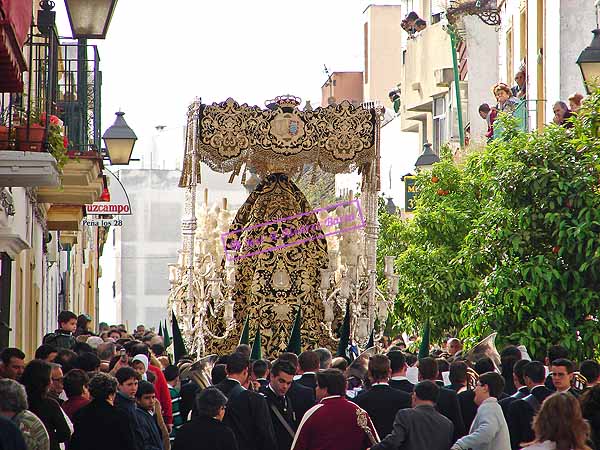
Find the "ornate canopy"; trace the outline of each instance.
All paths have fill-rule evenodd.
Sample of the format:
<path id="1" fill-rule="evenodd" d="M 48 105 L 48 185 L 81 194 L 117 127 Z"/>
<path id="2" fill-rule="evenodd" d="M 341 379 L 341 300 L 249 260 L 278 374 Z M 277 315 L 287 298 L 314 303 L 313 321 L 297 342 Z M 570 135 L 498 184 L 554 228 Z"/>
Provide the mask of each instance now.
<path id="1" fill-rule="evenodd" d="M 208 105 L 196 101 L 189 107 L 200 114 L 189 114 L 188 121 L 198 120 L 196 127 L 188 126 L 188 130 L 196 129 L 196 136 L 188 135 L 180 187 L 187 187 L 191 181 L 192 152 L 196 149 L 198 163 L 203 162 L 217 172 L 239 174 L 243 166 L 251 168 L 262 176 L 271 173 L 293 174 L 308 163 L 314 163 L 326 172 L 335 173 L 352 172 L 364 164 L 377 160 L 377 141 L 379 137 L 379 110 L 353 106 L 347 101 L 326 107 L 297 109 L 300 101 L 296 96 L 277 97 L 265 110 L 257 106 L 240 105 L 230 97 L 225 102 Z"/>

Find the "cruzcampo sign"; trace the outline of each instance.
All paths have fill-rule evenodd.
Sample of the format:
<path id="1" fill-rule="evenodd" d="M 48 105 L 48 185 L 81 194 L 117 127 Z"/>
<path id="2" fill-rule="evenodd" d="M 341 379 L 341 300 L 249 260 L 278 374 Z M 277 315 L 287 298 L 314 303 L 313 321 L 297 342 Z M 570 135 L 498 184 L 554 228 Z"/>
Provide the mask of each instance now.
<path id="1" fill-rule="evenodd" d="M 86 204 L 85 207 L 87 215 L 97 216 L 110 215 L 131 215 L 132 213 L 130 202 L 126 191 L 120 181 L 112 172 L 105 168 L 104 167 L 103 172 L 107 179 L 108 189 L 110 196 L 110 200 L 102 202 L 95 202 L 92 204 Z"/>

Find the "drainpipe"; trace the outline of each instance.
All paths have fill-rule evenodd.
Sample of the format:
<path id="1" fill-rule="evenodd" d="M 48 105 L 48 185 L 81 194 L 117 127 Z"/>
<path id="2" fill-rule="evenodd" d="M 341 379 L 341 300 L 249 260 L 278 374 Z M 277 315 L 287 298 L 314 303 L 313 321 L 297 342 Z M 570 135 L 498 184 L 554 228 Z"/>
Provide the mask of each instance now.
<path id="1" fill-rule="evenodd" d="M 465 140 L 463 122 L 462 105 L 460 92 L 459 77 L 458 61 L 457 52 L 457 41 L 455 32 L 452 28 L 449 31 L 451 43 L 452 56 L 453 64 L 454 80 L 458 119 L 459 137 L 460 148 L 463 149 Z"/>

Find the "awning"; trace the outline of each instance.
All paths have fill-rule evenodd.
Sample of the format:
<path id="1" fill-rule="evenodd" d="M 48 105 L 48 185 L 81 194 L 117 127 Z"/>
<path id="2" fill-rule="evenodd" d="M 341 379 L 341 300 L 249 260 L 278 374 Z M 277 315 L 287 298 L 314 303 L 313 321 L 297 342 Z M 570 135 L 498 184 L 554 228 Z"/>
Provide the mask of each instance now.
<path id="1" fill-rule="evenodd" d="M 27 68 L 26 61 L 23 55 L 22 48 L 27 38 L 31 24 L 32 10 L 32 2 L 27 0 L 0 0 L 0 92 L 19 92 L 23 90 L 23 81 L 22 74 Z"/>

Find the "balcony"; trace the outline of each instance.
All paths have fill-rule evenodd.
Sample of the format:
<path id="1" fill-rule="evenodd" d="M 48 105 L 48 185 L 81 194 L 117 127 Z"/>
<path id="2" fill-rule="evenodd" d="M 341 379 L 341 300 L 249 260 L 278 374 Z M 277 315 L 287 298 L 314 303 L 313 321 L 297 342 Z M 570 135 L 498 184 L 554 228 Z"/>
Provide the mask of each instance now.
<path id="1" fill-rule="evenodd" d="M 74 245 L 78 243 L 78 233 L 75 231 L 62 231 L 60 234 L 59 241 L 63 249 L 69 249 Z"/>
<path id="2" fill-rule="evenodd" d="M 58 188 L 46 187 L 40 187 L 38 190 L 38 202 L 66 205 L 80 205 L 91 204 L 99 199 L 103 189 L 103 180 L 101 176 L 102 164 L 101 158 L 97 152 L 93 151 L 77 153 L 69 153 L 70 160 L 63 166 L 62 186 Z"/>
<path id="3" fill-rule="evenodd" d="M 49 152 L 29 152 L 10 150 L 0 150 L 0 185 L 10 187 L 58 186 L 60 184 L 59 173 L 56 160 Z"/>
<path id="4" fill-rule="evenodd" d="M 81 45 L 77 43 L 60 43 L 53 34 L 49 36 L 29 36 L 27 52 L 31 54 L 32 68 L 28 75 L 27 91 L 23 94 L 5 94 L 0 97 L 0 178 L 3 186 L 25 186 L 56 187 L 60 182 L 59 174 L 62 170 L 63 189 L 41 189 L 41 198 L 67 204 L 73 198 L 79 204 L 84 201 L 91 203 L 99 197 L 97 178 L 102 166 L 100 154 L 100 83 L 99 56 L 96 46 Z"/>
<path id="5" fill-rule="evenodd" d="M 406 129 L 415 125 L 411 122 L 405 121 L 418 120 L 423 113 L 432 111 L 433 97 L 447 93 L 448 89 L 443 80 L 445 74 L 452 70 L 452 55 L 449 35 L 443 28 L 441 22 L 429 26 L 418 35 L 407 41 L 404 69 L 404 75 L 401 92 L 402 98 L 402 128 Z"/>
<path id="6" fill-rule="evenodd" d="M 72 231 L 76 232 L 79 230 L 79 226 L 84 216 L 84 207 L 75 205 L 52 205 L 47 214 L 47 225 L 49 230 L 54 231 Z"/>
<path id="7" fill-rule="evenodd" d="M 76 42 L 64 42 L 59 45 L 59 60 L 57 76 L 57 87 L 56 102 L 58 115 L 65 124 L 65 130 L 69 143 L 69 149 L 81 152 L 100 151 L 101 145 L 101 126 L 100 119 L 101 89 L 100 58 L 96 45 L 83 45 Z"/>

